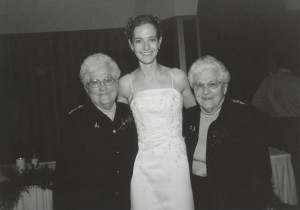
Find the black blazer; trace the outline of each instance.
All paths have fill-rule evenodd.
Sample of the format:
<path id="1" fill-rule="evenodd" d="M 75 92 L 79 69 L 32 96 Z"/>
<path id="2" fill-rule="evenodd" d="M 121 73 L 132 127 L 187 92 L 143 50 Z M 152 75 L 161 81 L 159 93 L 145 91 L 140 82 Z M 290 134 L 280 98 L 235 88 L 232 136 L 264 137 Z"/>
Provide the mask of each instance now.
<path id="1" fill-rule="evenodd" d="M 89 101 L 86 104 L 69 113 L 66 118 L 61 135 L 61 139 L 56 151 L 56 175 L 54 183 L 54 205 L 55 209 L 80 209 L 84 210 L 91 209 L 130 209 L 130 184 L 134 162 L 137 150 L 137 137 L 136 130 L 131 112 L 127 104 L 117 103 L 114 121 L 112 121 Z"/>
<path id="2" fill-rule="evenodd" d="M 270 159 L 267 146 L 266 133 L 261 130 L 258 116 L 250 106 L 233 102 L 230 100 L 225 99 L 218 117 L 209 127 L 207 137 L 206 161 L 208 182 L 215 195 L 217 209 L 247 209 L 251 208 L 256 209 L 265 208 L 272 195 Z M 200 111 L 200 106 L 194 106 L 184 111 L 183 130 L 186 141 L 189 164 L 191 169 L 195 148 L 197 144 L 199 131 Z"/>

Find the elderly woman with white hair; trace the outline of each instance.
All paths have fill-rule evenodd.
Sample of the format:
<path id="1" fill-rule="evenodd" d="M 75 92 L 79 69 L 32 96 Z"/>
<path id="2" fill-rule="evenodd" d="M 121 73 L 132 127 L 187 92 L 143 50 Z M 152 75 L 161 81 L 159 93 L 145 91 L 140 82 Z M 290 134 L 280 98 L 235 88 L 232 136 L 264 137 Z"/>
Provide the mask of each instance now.
<path id="1" fill-rule="evenodd" d="M 184 132 L 187 148 L 188 158 L 190 166 L 192 186 L 195 205 L 195 210 L 204 209 L 265 209 L 272 196 L 271 177 L 271 170 L 270 161 L 266 144 L 265 136 L 259 126 L 259 118 L 256 112 L 248 105 L 235 102 L 226 97 L 230 80 L 230 73 L 222 63 L 211 56 L 205 56 L 196 60 L 192 65 L 188 74 L 188 79 L 197 101 L 199 105 L 185 110 L 184 115 Z"/>
<path id="2" fill-rule="evenodd" d="M 88 96 L 86 103 L 71 111 L 66 117 L 61 135 L 60 143 L 57 149 L 56 168 L 56 175 L 54 185 L 54 208 L 66 210 L 71 209 L 130 209 L 130 184 L 135 156 L 137 151 L 137 142 L 136 131 L 132 115 L 129 106 L 115 101 L 117 94 L 120 71 L 115 61 L 105 54 L 98 53 L 87 57 L 82 64 L 80 71 L 80 78 L 84 88 Z"/>

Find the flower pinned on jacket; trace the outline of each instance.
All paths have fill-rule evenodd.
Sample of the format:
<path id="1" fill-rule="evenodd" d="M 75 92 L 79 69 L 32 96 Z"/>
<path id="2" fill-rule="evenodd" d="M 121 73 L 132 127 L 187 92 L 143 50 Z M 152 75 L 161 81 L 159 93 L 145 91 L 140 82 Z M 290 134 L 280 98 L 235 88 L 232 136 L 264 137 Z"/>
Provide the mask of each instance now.
<path id="1" fill-rule="evenodd" d="M 99 124 L 96 122 L 94 126 L 96 128 L 100 128 Z"/>
<path id="2" fill-rule="evenodd" d="M 121 117 L 121 123 L 119 128 L 118 129 L 119 131 L 123 131 L 127 128 L 132 126 L 133 122 L 134 122 L 132 116 L 131 116 L 128 114 L 124 115 L 126 116 Z"/>
<path id="3" fill-rule="evenodd" d="M 230 133 L 230 129 L 228 128 L 222 127 L 219 127 L 215 128 L 212 132 L 212 141 L 213 141 L 211 146 L 214 146 L 216 143 L 221 144 L 224 139 L 224 137 L 229 135 Z"/>

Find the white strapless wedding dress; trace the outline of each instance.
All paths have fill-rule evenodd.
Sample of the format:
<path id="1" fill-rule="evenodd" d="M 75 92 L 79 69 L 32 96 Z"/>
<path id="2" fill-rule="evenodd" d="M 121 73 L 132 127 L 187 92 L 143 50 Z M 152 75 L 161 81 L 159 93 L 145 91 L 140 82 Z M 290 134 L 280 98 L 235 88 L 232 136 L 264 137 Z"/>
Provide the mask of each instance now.
<path id="1" fill-rule="evenodd" d="M 138 133 L 139 150 L 135 161 L 133 175 L 131 183 L 131 210 L 190 210 L 194 209 L 194 205 L 193 201 L 185 143 L 182 134 L 182 111 L 183 101 L 182 96 L 175 88 L 161 88 L 159 89 L 150 89 L 141 91 L 134 93 L 133 98 L 130 105 L 133 113 Z"/>

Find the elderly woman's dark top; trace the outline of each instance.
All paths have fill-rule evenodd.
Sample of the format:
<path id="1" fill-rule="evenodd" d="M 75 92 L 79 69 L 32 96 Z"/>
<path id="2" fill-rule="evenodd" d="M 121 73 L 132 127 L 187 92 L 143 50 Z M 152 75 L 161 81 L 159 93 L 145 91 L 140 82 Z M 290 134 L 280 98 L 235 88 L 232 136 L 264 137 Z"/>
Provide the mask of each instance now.
<path id="1" fill-rule="evenodd" d="M 211 123 L 208 130 L 207 139 L 206 156 L 207 180 L 213 193 L 215 209 L 265 209 L 265 207 L 272 196 L 271 175 L 271 169 L 270 160 L 265 138 L 265 133 L 260 131 L 259 120 L 254 110 L 247 105 L 243 104 L 235 103 L 231 100 L 225 99 L 217 119 Z M 196 106 L 184 111 L 184 124 L 183 128 L 186 139 L 187 150 L 190 167 L 192 169 L 193 156 L 197 143 L 198 139 L 200 116 L 200 107 Z"/>
<path id="2" fill-rule="evenodd" d="M 67 115 L 62 131 L 61 140 L 57 150 L 56 169 L 56 176 L 54 186 L 54 205 L 55 209 L 64 209 L 62 210 L 75 209 L 89 210 L 96 209 L 113 209 L 117 210 L 130 209 L 130 183 L 133 169 L 133 165 L 137 150 L 137 142 L 136 131 L 132 115 L 128 105 L 120 103 L 116 103 L 116 113 L 113 121 L 100 111 L 89 101 L 85 105 L 78 108 Z"/>

